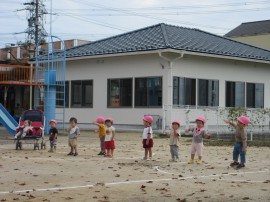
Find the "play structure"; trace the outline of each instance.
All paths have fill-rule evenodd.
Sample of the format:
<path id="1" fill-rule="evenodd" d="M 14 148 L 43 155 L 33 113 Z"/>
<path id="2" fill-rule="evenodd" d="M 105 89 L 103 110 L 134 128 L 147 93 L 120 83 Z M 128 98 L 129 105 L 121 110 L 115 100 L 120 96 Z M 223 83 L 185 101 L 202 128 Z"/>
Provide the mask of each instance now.
<path id="1" fill-rule="evenodd" d="M 18 124 L 15 120 L 9 113 L 4 106 L 0 103 L 0 122 L 6 129 L 9 133 L 9 134 L 14 135 L 16 132 L 16 128 L 18 125 Z"/>
<path id="2" fill-rule="evenodd" d="M 19 125 L 16 129 L 16 133 L 23 133 L 24 125 L 24 121 L 30 120 L 29 121 L 31 122 L 26 134 L 23 138 L 22 135 L 18 136 L 15 140 L 16 144 L 16 150 L 21 149 L 22 149 L 23 145 L 23 143 L 26 144 L 33 144 L 34 146 L 34 150 L 38 149 L 46 149 L 46 142 L 44 136 L 45 121 L 45 117 L 43 112 L 39 110 L 28 110 L 24 112 L 23 112 L 22 116 L 21 116 L 19 121 Z"/>
<path id="3" fill-rule="evenodd" d="M 65 88 L 66 64 L 66 51 L 64 42 L 58 38 L 50 35 L 46 40 L 47 44 L 38 44 L 36 50 L 36 55 L 33 61 L 30 61 L 31 66 L 10 65 L 0 64 L 0 86 L 4 91 L 4 97 L 3 104 L 0 105 L 0 122 L 13 137 L 16 132 L 16 128 L 20 125 L 14 119 L 9 112 L 16 108 L 15 103 L 13 106 L 9 106 L 9 111 L 7 108 L 8 93 L 10 88 L 17 86 L 21 88 L 16 88 L 13 96 L 15 100 L 14 103 L 24 102 L 18 98 L 24 96 L 30 102 L 23 105 L 30 106 L 23 111 L 35 109 L 44 113 L 44 123 L 42 123 L 43 136 L 49 132 L 49 120 L 54 119 L 58 120 L 58 129 L 64 129 L 65 117 L 65 109 L 66 105 L 65 96 L 66 91 Z M 15 97 L 20 93 L 19 90 L 28 88 L 28 95 L 22 95 Z M 20 118 L 24 117 L 26 112 L 21 112 Z M 57 39 L 57 43 L 53 41 Z M 33 121 L 34 125 L 35 121 Z"/>
<path id="4" fill-rule="evenodd" d="M 66 76 L 66 54 L 65 45 L 63 41 L 59 38 L 55 36 L 49 36 L 46 40 L 48 45 L 39 45 L 36 50 L 35 67 L 36 65 L 35 78 L 36 82 L 42 81 L 43 85 L 36 88 L 35 94 L 40 96 L 34 96 L 34 108 L 43 110 L 46 118 L 45 133 L 48 133 L 49 129 L 49 121 L 52 119 L 56 119 L 58 123 L 58 128 L 64 129 L 65 115 L 66 100 L 65 99 L 66 88 L 65 84 Z M 55 40 L 59 42 L 55 44 Z"/>

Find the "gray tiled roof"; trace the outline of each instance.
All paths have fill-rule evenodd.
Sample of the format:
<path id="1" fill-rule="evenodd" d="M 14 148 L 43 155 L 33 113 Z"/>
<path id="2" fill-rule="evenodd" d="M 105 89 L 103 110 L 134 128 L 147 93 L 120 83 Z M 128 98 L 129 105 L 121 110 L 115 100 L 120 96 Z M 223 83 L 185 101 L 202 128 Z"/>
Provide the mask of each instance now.
<path id="1" fill-rule="evenodd" d="M 270 20 L 263 20 L 265 21 L 261 21 L 249 22 L 243 23 L 237 27 L 226 34 L 224 36 L 228 37 L 245 36 L 251 36 L 255 35 L 264 34 L 270 33 Z"/>
<path id="2" fill-rule="evenodd" d="M 66 54 L 67 58 L 76 57 L 92 56 L 124 53 L 150 51 L 164 49 L 171 49 L 208 54 L 252 59 L 270 61 L 270 51 L 259 48 L 239 42 L 223 37 L 209 33 L 196 29 L 185 28 L 161 23 L 156 25 L 133 31 L 94 42 L 73 48 L 67 50 Z"/>

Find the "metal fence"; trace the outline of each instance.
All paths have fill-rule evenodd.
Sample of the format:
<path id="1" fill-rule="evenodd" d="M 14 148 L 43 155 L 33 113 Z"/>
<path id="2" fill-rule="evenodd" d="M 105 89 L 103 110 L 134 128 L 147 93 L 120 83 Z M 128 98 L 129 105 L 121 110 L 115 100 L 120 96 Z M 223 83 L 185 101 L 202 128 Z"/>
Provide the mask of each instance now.
<path id="1" fill-rule="evenodd" d="M 163 117 L 163 124 L 162 128 L 165 129 L 169 128 L 172 120 L 177 119 L 181 121 L 181 129 L 189 128 L 190 126 L 195 125 L 195 119 L 199 116 L 204 116 L 208 122 L 205 125 L 205 129 L 213 133 L 218 138 L 225 134 L 229 134 L 233 133 L 234 129 L 224 122 L 224 120 L 231 120 L 236 122 L 238 116 L 242 115 L 246 115 L 250 117 L 251 123 L 247 128 L 248 133 L 252 135 L 255 134 L 270 134 L 270 109 L 256 109 L 236 108 L 214 107 L 205 107 L 183 106 L 175 106 L 172 108 L 164 106 Z"/>

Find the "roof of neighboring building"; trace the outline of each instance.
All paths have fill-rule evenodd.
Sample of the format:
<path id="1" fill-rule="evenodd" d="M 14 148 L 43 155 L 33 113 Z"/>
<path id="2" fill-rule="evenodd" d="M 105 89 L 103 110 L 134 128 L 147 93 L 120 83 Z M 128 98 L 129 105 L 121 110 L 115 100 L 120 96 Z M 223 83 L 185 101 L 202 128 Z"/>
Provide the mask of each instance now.
<path id="1" fill-rule="evenodd" d="M 161 23 L 156 25 L 151 26 L 119 35 L 100 40 L 76 47 L 67 50 L 66 55 L 68 58 L 77 57 L 93 56 L 136 52 L 151 51 L 165 49 L 169 49 L 182 50 L 188 52 L 205 53 L 203 54 L 226 56 L 238 58 L 244 58 L 258 60 L 270 61 L 270 51 L 232 40 L 228 38 L 216 35 L 196 29 L 187 28 L 169 25 Z"/>
<path id="2" fill-rule="evenodd" d="M 223 36 L 229 37 L 246 36 L 251 36 L 265 34 L 270 33 L 270 20 L 263 20 L 265 21 L 261 21 L 249 22 L 243 23 L 237 27 L 226 34 Z"/>

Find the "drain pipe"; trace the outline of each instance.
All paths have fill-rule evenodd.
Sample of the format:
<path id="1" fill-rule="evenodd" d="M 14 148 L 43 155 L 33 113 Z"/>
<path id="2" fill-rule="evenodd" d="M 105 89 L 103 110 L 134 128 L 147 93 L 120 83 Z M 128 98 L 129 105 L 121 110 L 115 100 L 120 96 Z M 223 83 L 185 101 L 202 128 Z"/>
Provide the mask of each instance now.
<path id="1" fill-rule="evenodd" d="M 173 96 L 173 76 L 172 70 L 173 66 L 173 62 L 174 63 L 178 60 L 182 58 L 183 58 L 184 54 L 182 51 L 180 54 L 181 55 L 177 57 L 172 59 L 164 56 L 163 57 L 162 52 L 158 52 L 159 57 L 163 59 L 168 62 L 169 66 L 168 73 L 168 89 L 167 104 L 165 105 L 163 104 L 163 109 L 164 115 L 163 119 L 162 130 L 169 128 L 170 124 L 167 124 L 166 126 L 166 122 L 169 123 L 172 121 L 172 114 Z M 167 106 L 167 110 L 166 110 L 168 113 L 169 114 L 168 117 L 165 117 L 166 115 L 164 111 L 165 111 L 165 107 L 166 106 Z"/>

